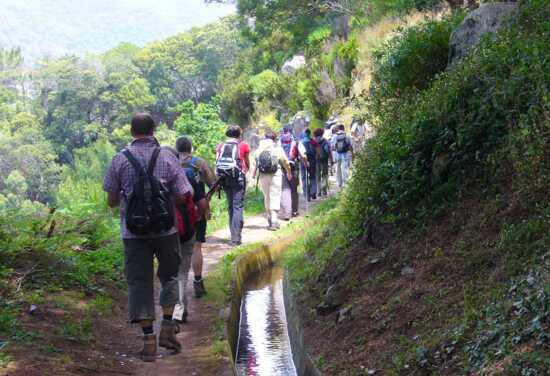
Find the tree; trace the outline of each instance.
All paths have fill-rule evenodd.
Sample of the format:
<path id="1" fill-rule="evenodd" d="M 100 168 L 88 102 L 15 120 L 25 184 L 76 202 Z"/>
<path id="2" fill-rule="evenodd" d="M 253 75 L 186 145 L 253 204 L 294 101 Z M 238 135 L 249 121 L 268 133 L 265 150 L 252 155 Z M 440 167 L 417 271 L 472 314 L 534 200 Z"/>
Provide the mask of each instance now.
<path id="1" fill-rule="evenodd" d="M 38 94 L 39 113 L 44 123 L 44 134 L 52 142 L 61 162 L 72 162 L 72 151 L 90 144 L 96 140 L 104 122 L 104 112 L 100 111 L 98 94 L 106 84 L 95 67 L 87 62 L 75 57 L 65 57 L 48 63 L 42 66 L 35 78 Z"/>
<path id="2" fill-rule="evenodd" d="M 196 105 L 191 101 L 187 101 L 179 105 L 176 110 L 181 114 L 176 120 L 174 124 L 176 130 L 179 135 L 187 135 L 192 137 L 195 153 L 207 160 L 212 161 L 214 160 L 216 145 L 223 140 L 226 124 L 222 122 L 219 116 L 219 107 L 216 100 L 211 103 L 200 103 Z"/>
<path id="3" fill-rule="evenodd" d="M 222 70 L 232 65 L 240 48 L 241 39 L 236 26 L 236 18 L 228 17 L 217 23 L 198 28 L 193 28 L 188 32 L 148 45 L 135 56 L 135 64 L 140 70 L 141 74 L 148 82 L 151 88 L 151 93 L 158 101 L 150 108 L 159 118 L 171 123 L 169 114 L 174 112 L 176 106 L 187 100 L 191 100 L 195 103 L 208 100 L 213 97 L 218 76 Z"/>
<path id="4" fill-rule="evenodd" d="M 25 180 L 25 189 L 15 192 L 9 188 L 11 194 L 18 194 L 33 201 L 53 202 L 53 193 L 59 180 L 60 167 L 56 162 L 57 157 L 50 142 L 46 140 L 42 133 L 42 129 L 35 116 L 27 113 L 19 113 L 14 116 L 0 128 L 0 135 L 4 141 L 0 144 L 0 182 L 0 191 L 7 189 L 10 184 L 6 179 L 15 171 Z"/>

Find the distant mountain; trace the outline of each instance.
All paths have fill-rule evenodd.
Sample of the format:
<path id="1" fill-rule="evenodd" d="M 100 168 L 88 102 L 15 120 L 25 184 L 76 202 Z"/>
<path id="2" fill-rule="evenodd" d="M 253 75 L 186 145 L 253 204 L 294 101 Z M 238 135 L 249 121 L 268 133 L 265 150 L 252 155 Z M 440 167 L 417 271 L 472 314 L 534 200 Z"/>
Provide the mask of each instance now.
<path id="1" fill-rule="evenodd" d="M 57 56 L 65 54 L 81 54 L 101 52 L 113 47 L 124 41 L 142 45 L 213 21 L 222 16 L 235 12 L 234 5 L 205 4 L 204 0 L 24 0 L 0 0 L 0 46 L 6 47 L 21 46 L 27 63 L 31 63 L 44 56 Z"/>

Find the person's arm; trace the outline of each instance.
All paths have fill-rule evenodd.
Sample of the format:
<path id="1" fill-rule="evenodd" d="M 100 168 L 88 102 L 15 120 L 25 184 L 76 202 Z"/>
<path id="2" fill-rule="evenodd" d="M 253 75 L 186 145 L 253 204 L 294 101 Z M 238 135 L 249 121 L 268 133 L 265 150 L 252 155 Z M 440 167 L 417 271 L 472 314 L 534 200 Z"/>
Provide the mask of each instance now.
<path id="1" fill-rule="evenodd" d="M 245 150 L 244 153 L 244 160 L 247 170 L 250 170 L 250 165 L 251 167 L 250 160 L 250 148 L 248 144 L 246 143 L 244 143 Z"/>
<path id="2" fill-rule="evenodd" d="M 252 175 L 252 179 L 255 179 L 258 173 L 258 165 L 256 162 L 255 164 Z"/>
<path id="3" fill-rule="evenodd" d="M 252 179 L 255 179 L 258 173 L 258 163 L 259 153 L 259 149 L 255 151 L 254 156 L 255 161 L 254 168 L 252 172 Z"/>
<path id="4" fill-rule="evenodd" d="M 292 179 L 292 173 L 289 161 L 284 151 L 280 146 L 279 149 L 279 160 L 282 166 L 286 173 L 288 180 L 291 181 Z"/>
<path id="5" fill-rule="evenodd" d="M 121 197 L 120 192 L 108 192 L 107 202 L 109 207 L 111 208 L 115 208 L 119 206 L 120 204 Z"/>
<path id="6" fill-rule="evenodd" d="M 117 166 L 119 165 L 117 161 L 118 154 L 113 159 L 109 168 L 106 173 L 103 186 L 103 190 L 107 193 L 107 203 L 110 208 L 115 208 L 120 205 L 121 197 L 121 191 L 122 189 Z"/>
<path id="7" fill-rule="evenodd" d="M 304 145 L 300 142 L 298 145 L 298 152 L 306 168 L 309 168 L 309 163 Z"/>
<path id="8" fill-rule="evenodd" d="M 216 182 L 217 178 L 216 175 L 206 160 L 199 158 L 197 163 L 201 177 L 206 184 L 209 188 L 212 188 Z"/>

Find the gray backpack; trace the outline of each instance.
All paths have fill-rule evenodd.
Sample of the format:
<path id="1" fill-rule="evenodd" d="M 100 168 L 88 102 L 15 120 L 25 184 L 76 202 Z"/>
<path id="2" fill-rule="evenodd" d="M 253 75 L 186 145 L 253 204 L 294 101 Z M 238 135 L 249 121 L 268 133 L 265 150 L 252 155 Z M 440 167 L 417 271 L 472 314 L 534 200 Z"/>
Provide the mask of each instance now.
<path id="1" fill-rule="evenodd" d="M 258 169 L 260 173 L 267 174 L 275 174 L 278 169 L 278 158 L 274 154 L 272 149 L 268 149 L 261 152 L 258 158 Z"/>
<path id="2" fill-rule="evenodd" d="M 335 150 L 336 148 L 337 153 L 342 154 L 348 153 L 350 149 L 351 146 L 349 141 L 348 138 L 345 133 L 342 133 L 337 135 L 336 141 L 336 145 Z"/>

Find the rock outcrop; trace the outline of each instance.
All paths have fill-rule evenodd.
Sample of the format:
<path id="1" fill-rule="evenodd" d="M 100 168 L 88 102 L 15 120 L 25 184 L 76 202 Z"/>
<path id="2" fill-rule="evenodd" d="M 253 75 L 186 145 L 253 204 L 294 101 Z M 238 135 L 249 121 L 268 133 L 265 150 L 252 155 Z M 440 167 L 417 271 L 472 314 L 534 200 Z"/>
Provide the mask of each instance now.
<path id="1" fill-rule="evenodd" d="M 452 34 L 450 40 L 449 67 L 464 57 L 471 48 L 477 44 L 482 36 L 487 33 L 496 34 L 496 33 L 510 14 L 517 7 L 517 3 L 513 2 L 497 2 L 484 4 L 468 15 Z"/>
<path id="2" fill-rule="evenodd" d="M 296 55 L 290 60 L 286 61 L 283 65 L 281 69 L 281 72 L 285 74 L 292 74 L 306 65 L 306 61 L 305 56 L 301 55 Z"/>

